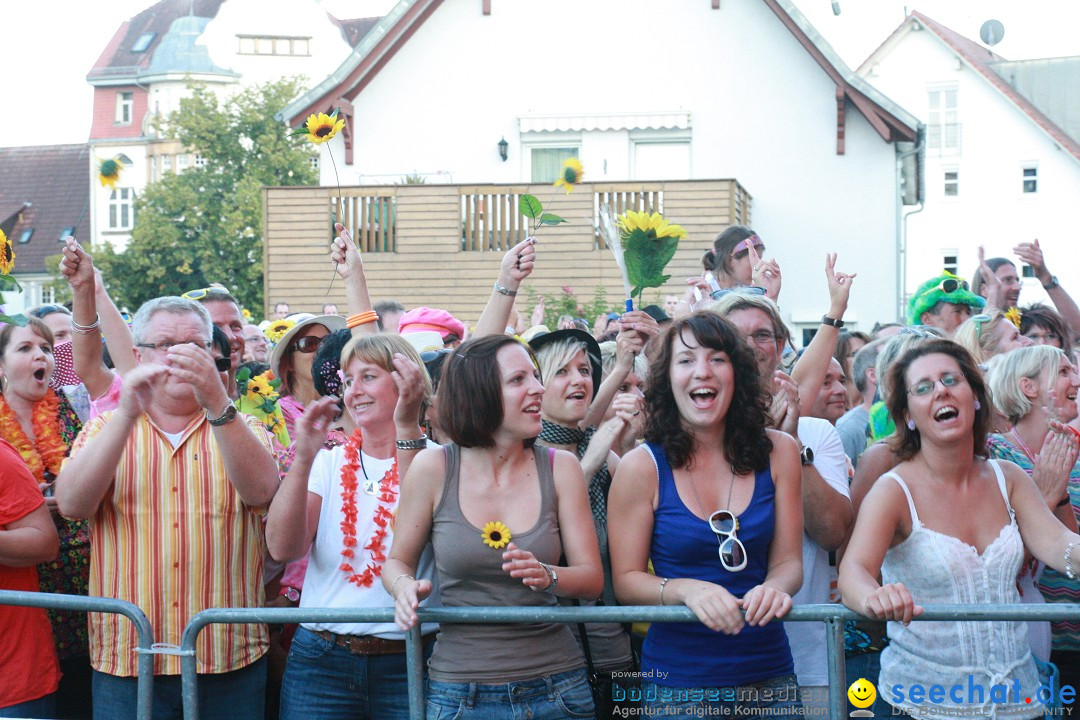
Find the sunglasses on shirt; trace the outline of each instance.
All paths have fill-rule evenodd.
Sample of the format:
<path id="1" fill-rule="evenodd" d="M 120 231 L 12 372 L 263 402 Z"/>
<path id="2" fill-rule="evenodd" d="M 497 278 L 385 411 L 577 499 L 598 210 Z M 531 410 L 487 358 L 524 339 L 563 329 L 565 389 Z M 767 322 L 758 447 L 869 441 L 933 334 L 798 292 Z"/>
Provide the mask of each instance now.
<path id="1" fill-rule="evenodd" d="M 719 542 L 719 556 L 722 566 L 730 572 L 737 572 L 745 569 L 747 562 L 745 547 L 737 537 L 736 533 L 739 527 L 738 519 L 730 510 L 722 509 L 714 512 L 708 519 L 710 529 L 717 535 Z"/>

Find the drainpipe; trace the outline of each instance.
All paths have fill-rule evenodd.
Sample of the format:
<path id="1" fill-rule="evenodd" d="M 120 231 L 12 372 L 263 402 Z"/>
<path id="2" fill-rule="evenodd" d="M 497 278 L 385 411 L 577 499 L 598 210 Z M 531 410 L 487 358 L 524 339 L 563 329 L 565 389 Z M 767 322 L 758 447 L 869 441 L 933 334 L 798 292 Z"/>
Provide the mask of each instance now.
<path id="1" fill-rule="evenodd" d="M 905 295 L 906 289 L 907 221 L 910 216 L 923 211 L 925 207 L 923 199 L 924 195 L 922 168 L 917 161 L 918 204 L 911 210 L 906 210 L 903 201 L 903 160 L 923 152 L 926 137 L 921 123 L 918 129 L 916 146 L 912 150 L 897 154 L 896 171 L 896 220 L 897 254 L 896 259 L 897 305 L 897 316 L 902 323 L 906 320 L 906 308 Z"/>

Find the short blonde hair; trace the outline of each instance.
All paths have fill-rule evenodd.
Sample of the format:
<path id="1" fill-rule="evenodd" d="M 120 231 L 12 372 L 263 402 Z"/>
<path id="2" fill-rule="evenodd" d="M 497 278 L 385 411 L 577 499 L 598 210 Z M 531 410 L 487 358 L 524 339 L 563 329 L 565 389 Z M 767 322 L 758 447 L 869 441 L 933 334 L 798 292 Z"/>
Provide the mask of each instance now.
<path id="1" fill-rule="evenodd" d="M 432 384 L 424 363 L 413 346 L 396 334 L 386 333 L 355 335 L 343 348 L 340 357 L 341 371 L 345 371 L 350 361 L 356 359 L 373 364 L 388 372 L 394 372 L 393 357 L 399 353 L 405 356 L 419 367 L 424 387 L 424 408 L 429 404 L 433 393 Z"/>
<path id="2" fill-rule="evenodd" d="M 617 341 L 607 341 L 599 344 L 601 351 L 601 361 L 603 373 L 603 377 L 606 378 L 614 367 L 616 359 Z M 648 362 L 643 353 L 636 355 L 632 370 L 643 382 L 647 376 L 648 368 Z"/>
<path id="3" fill-rule="evenodd" d="M 590 363 L 590 370 L 592 365 L 589 355 L 589 349 L 586 343 L 582 340 L 574 338 L 563 339 L 541 346 L 535 353 L 541 375 L 541 381 L 547 383 L 555 374 L 559 370 L 567 365 L 578 352 L 584 351 L 586 358 Z M 594 396 L 598 388 L 593 387 L 592 392 Z"/>
<path id="4" fill-rule="evenodd" d="M 997 354 L 997 349 L 1002 339 L 1001 320 L 1008 320 L 1000 309 L 993 309 L 986 313 L 973 315 L 961 324 L 954 332 L 953 339 L 971 352 L 977 363 L 984 364 Z M 985 319 L 988 314 L 989 320 Z"/>
<path id="5" fill-rule="evenodd" d="M 986 375 L 987 382 L 996 407 L 1014 424 L 1027 415 L 1032 409 L 1034 402 L 1021 390 L 1020 381 L 1025 378 L 1037 381 L 1040 389 L 1040 395 L 1049 388 L 1060 366 L 1061 359 L 1068 359 L 1063 350 L 1047 345 L 1039 345 L 1016 349 L 1010 352 L 998 355 L 991 359 Z"/>

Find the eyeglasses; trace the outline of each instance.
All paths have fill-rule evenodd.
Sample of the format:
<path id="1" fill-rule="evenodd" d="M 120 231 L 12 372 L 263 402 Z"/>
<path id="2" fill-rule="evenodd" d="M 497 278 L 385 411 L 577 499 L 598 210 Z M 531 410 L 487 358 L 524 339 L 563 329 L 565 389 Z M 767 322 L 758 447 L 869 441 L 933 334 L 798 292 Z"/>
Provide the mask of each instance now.
<path id="1" fill-rule="evenodd" d="M 745 548 L 736 535 L 739 525 L 737 517 L 729 510 L 717 510 L 710 516 L 708 521 L 711 529 L 718 537 L 719 543 L 719 556 L 722 566 L 731 573 L 743 570 L 747 563 Z"/>
<path id="2" fill-rule="evenodd" d="M 926 379 L 919 382 L 907 390 L 908 394 L 915 396 L 924 396 L 932 393 L 939 382 L 943 388 L 949 389 L 964 383 L 966 380 L 962 374 L 947 373 L 937 380 Z"/>
<path id="3" fill-rule="evenodd" d="M 960 289 L 967 291 L 969 290 L 969 283 L 959 278 L 946 278 L 938 285 L 923 292 L 922 295 L 930 294 L 938 289 L 947 294 L 950 294 Z"/>
<path id="4" fill-rule="evenodd" d="M 214 295 L 223 296 L 227 296 L 232 295 L 227 288 L 212 286 L 211 287 L 194 290 L 183 293 L 181 297 L 185 299 L 197 301 Z"/>
<path id="5" fill-rule="evenodd" d="M 980 314 L 969 317 L 969 319 L 975 324 L 976 332 L 976 339 L 981 342 L 982 325 L 992 319 L 992 316 L 987 314 Z"/>
<path id="6" fill-rule="evenodd" d="M 774 343 L 777 337 L 775 333 L 763 330 L 748 334 L 747 338 L 755 344 L 760 345 L 768 345 Z"/>
<path id="7" fill-rule="evenodd" d="M 714 300 L 718 300 L 723 297 L 730 294 L 753 296 L 764 296 L 766 292 L 765 288 L 754 286 L 741 286 L 734 288 L 718 288 L 713 290 L 710 295 Z"/>
<path id="8" fill-rule="evenodd" d="M 184 341 L 178 341 L 166 340 L 156 343 L 137 343 L 135 347 L 157 350 L 161 352 L 166 352 L 173 347 L 188 344 L 194 345 L 208 351 L 211 346 L 210 343 L 206 343 L 194 340 Z"/>
<path id="9" fill-rule="evenodd" d="M 322 338 L 313 336 L 307 336 L 299 338 L 292 346 L 292 351 L 298 351 L 305 354 L 309 354 L 316 351 Z"/>

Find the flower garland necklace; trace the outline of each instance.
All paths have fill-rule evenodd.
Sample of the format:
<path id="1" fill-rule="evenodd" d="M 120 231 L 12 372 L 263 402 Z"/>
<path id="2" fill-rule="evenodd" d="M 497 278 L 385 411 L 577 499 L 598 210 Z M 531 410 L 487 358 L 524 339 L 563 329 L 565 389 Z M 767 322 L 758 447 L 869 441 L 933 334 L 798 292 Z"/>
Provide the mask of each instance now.
<path id="1" fill-rule="evenodd" d="M 356 498 L 358 483 L 356 472 L 362 465 L 361 455 L 363 438 L 361 430 L 357 428 L 346 444 L 344 451 L 346 461 L 341 470 L 342 504 L 343 519 L 340 525 L 344 538 L 341 554 L 344 560 L 338 569 L 346 574 L 348 582 L 360 587 L 370 587 L 376 577 L 381 576 L 382 567 L 386 560 L 385 552 L 385 540 L 394 517 L 393 509 L 398 498 L 399 479 L 396 453 L 392 465 L 379 483 L 378 504 L 373 519 L 377 529 L 363 549 L 370 552 L 372 560 L 361 573 L 357 573 L 352 564 L 358 542 L 356 535 L 356 524 L 358 517 Z"/>
<path id="2" fill-rule="evenodd" d="M 45 481 L 45 473 L 58 474 L 63 460 L 68 451 L 60 430 L 59 399 L 53 390 L 49 389 L 43 398 L 34 404 L 32 414 L 32 429 L 35 438 L 32 442 L 25 432 L 15 413 L 1 393 L 0 396 L 0 436 L 9 442 L 16 448 L 39 483 Z"/>

